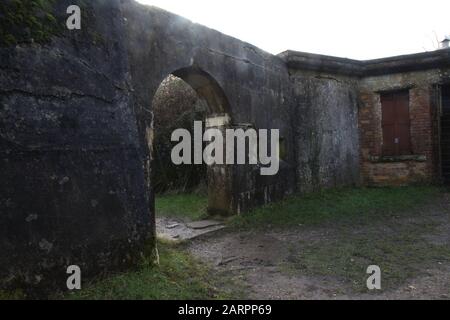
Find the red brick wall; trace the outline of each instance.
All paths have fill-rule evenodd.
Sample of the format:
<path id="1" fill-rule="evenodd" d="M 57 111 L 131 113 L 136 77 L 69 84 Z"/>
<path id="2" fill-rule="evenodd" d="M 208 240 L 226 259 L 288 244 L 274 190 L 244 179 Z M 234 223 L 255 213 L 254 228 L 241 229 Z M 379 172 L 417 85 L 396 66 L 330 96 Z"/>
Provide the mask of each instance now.
<path id="1" fill-rule="evenodd" d="M 431 182 L 436 178 L 437 168 L 436 132 L 435 128 L 437 124 L 434 110 L 432 84 L 433 72 L 404 75 L 385 76 L 363 80 L 360 90 L 360 103 L 359 118 L 361 154 L 361 175 L 365 185 L 405 185 L 417 183 Z M 381 104 L 379 91 L 396 90 L 411 87 L 409 91 L 410 99 L 410 121 L 412 152 L 414 156 L 399 158 L 382 158 L 382 150 Z"/>

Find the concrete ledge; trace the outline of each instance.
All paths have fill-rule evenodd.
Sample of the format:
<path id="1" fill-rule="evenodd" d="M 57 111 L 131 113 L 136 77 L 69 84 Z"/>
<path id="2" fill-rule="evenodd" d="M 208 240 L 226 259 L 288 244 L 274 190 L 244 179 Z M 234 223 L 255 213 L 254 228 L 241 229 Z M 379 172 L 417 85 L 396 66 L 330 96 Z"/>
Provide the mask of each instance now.
<path id="1" fill-rule="evenodd" d="M 374 163 L 381 163 L 400 162 L 412 161 L 419 162 L 426 162 L 428 158 L 424 155 L 403 155 L 401 156 L 371 156 L 370 155 L 369 160 Z"/>
<path id="2" fill-rule="evenodd" d="M 445 67 L 450 67 L 450 49 L 441 49 L 435 51 L 413 54 L 364 61 L 302 52 L 292 51 L 285 51 L 277 56 L 284 60 L 290 69 L 316 71 L 361 77 L 405 72 L 422 70 Z"/>
<path id="3" fill-rule="evenodd" d="M 292 51 L 289 50 L 277 55 L 286 62 L 287 66 L 291 69 L 323 72 L 340 74 L 354 76 L 361 76 L 363 69 L 363 62 L 361 61 L 344 58 L 302 52 Z"/>

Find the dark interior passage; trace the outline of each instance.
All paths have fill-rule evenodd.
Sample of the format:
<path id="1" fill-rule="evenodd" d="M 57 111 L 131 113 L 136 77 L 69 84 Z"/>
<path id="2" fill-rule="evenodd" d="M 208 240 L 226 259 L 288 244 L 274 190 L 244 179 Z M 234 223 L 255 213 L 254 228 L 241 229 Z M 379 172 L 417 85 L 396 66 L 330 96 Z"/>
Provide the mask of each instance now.
<path id="1" fill-rule="evenodd" d="M 450 85 L 442 86 L 442 106 L 441 129 L 441 141 L 442 173 L 442 177 L 445 184 L 450 185 Z"/>

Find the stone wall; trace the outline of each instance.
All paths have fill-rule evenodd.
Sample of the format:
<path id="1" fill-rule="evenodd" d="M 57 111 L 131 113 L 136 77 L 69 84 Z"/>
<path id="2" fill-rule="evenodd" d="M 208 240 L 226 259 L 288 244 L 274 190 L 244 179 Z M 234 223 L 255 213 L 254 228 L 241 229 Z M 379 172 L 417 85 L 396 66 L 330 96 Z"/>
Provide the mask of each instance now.
<path id="1" fill-rule="evenodd" d="M 291 80 L 294 86 L 296 101 L 295 115 L 293 121 L 293 128 L 296 139 L 297 177 L 297 185 L 300 192 L 307 192 L 327 188 L 359 185 L 359 158 L 358 115 L 358 101 L 357 80 L 350 77 L 300 70 L 291 73 Z"/>
<path id="2" fill-rule="evenodd" d="M 88 8 L 92 19 L 86 19 L 83 30 L 79 33 L 61 29 L 61 35 L 48 43 L 32 43 L 0 48 L 0 253 L 0 287 L 13 286 L 22 282 L 33 288 L 33 293 L 40 295 L 51 289 L 65 287 L 67 266 L 74 264 L 80 266 L 84 277 L 137 263 L 146 241 L 153 239 L 153 220 L 143 167 L 144 156 L 139 144 L 135 113 L 132 108 L 133 97 L 128 82 L 129 69 L 124 31 L 118 1 L 99 1 Z M 64 20 L 66 7 L 73 1 L 60 1 L 54 9 L 55 15 Z"/>
<path id="3" fill-rule="evenodd" d="M 432 84 L 449 78 L 447 71 L 436 71 L 438 65 L 449 67 L 449 50 L 415 56 L 398 57 L 384 61 L 361 62 L 345 59 L 301 53 L 274 56 L 253 46 L 157 8 L 140 5 L 130 0 L 62 0 L 53 5 L 51 17 L 56 17 L 56 22 L 39 42 L 28 32 L 22 33 L 32 38 L 15 43 L 12 36 L 0 48 L 0 249 L 0 289 L 25 284 L 35 294 L 42 295 L 55 288 L 65 289 L 66 267 L 73 264 L 80 266 L 86 278 L 136 263 L 147 249 L 152 252 L 155 238 L 155 218 L 151 171 L 153 128 L 152 101 L 157 88 L 170 73 L 182 78 L 208 103 L 209 116 L 226 115 L 230 127 L 280 130 L 283 153 L 279 174 L 261 177 L 259 165 L 217 167 L 218 171 L 225 170 L 224 179 L 216 184 L 223 193 L 215 203 L 225 202 L 228 212 L 243 213 L 254 207 L 278 200 L 297 190 L 304 192 L 325 188 L 358 185 L 360 181 L 360 163 L 366 184 L 399 184 L 431 180 L 434 170 L 437 128 L 432 124 L 436 113 L 433 106 L 435 94 Z M 403 88 L 411 85 L 411 111 L 413 147 L 418 159 L 394 163 L 378 163 L 375 158 L 380 155 L 380 106 L 377 91 Z M 82 31 L 68 31 L 65 26 L 66 9 L 71 4 L 80 4 L 83 14 Z M 361 133 L 361 153 L 358 129 L 358 119 Z"/>
<path id="4" fill-rule="evenodd" d="M 44 295 L 55 288 L 66 289 L 66 267 L 73 264 L 81 267 L 83 279 L 108 271 L 137 263 L 148 246 L 151 254 L 155 237 L 155 219 L 151 172 L 152 117 L 152 101 L 157 88 L 166 76 L 172 73 L 183 78 L 205 99 L 216 113 L 227 112 L 234 126 L 251 125 L 258 129 L 279 129 L 286 142 L 287 155 L 278 176 L 261 177 L 257 166 L 230 167 L 225 184 L 231 186 L 226 199 L 231 212 L 244 212 L 253 207 L 280 199 L 294 190 L 294 163 L 293 138 L 290 125 L 292 102 L 291 88 L 287 68 L 282 60 L 253 46 L 154 7 L 146 7 L 129 0 L 64 1 L 51 8 L 58 22 L 48 41 L 36 42 L 30 38 L 27 42 L 0 46 L 0 213 L 0 289 L 25 285 L 35 295 Z M 66 8 L 71 4 L 79 4 L 83 13 L 82 30 L 69 31 L 65 28 Z"/>
<path id="5" fill-rule="evenodd" d="M 287 51 L 279 55 L 286 61 L 289 68 L 296 98 L 296 115 L 292 125 L 296 138 L 297 180 L 300 191 L 308 191 L 316 188 L 358 184 L 360 178 L 363 185 L 404 185 L 416 183 L 428 183 L 437 181 L 440 175 L 439 136 L 439 84 L 449 83 L 450 50 L 435 50 L 437 51 L 365 61 L 360 61 L 343 58 L 291 51 Z M 381 152 L 383 139 L 382 133 L 380 92 L 394 91 L 409 88 L 410 101 L 411 139 L 413 154 L 406 157 L 383 157 Z"/>
<path id="6" fill-rule="evenodd" d="M 154 7 L 146 7 L 127 0 L 123 7 L 123 13 L 127 20 L 128 44 L 132 83 L 135 91 L 136 103 L 134 107 L 138 114 L 139 125 L 142 132 L 151 127 L 151 118 L 148 113 L 155 92 L 163 79 L 172 72 L 194 87 L 201 98 L 209 99 L 209 115 L 226 113 L 230 118 L 232 127 L 245 127 L 250 126 L 257 129 L 278 129 L 286 142 L 287 156 L 282 163 L 278 175 L 271 177 L 262 177 L 258 166 L 233 166 L 227 175 L 231 177 L 232 191 L 230 207 L 233 212 L 243 213 L 256 206 L 275 201 L 294 191 L 295 171 L 294 140 L 291 129 L 291 115 L 293 100 L 288 70 L 283 60 L 251 45 L 189 21 L 183 18 Z M 205 93 L 201 90 L 208 86 L 213 82 L 217 90 Z M 218 92 L 226 98 L 216 104 Z M 145 137 L 141 137 L 143 145 L 147 143 Z"/>

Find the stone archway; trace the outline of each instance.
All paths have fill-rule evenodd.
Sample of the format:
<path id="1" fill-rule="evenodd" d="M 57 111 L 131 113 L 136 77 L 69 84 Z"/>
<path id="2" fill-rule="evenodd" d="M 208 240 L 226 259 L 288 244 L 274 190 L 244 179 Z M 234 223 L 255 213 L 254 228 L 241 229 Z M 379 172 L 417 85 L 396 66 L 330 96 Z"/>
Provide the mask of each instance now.
<path id="1" fill-rule="evenodd" d="M 82 35 L 64 30 L 55 34 L 55 40 L 45 45 L 27 45 L 0 47 L 2 66 L 6 71 L 1 82 L 1 104 L 8 107 L 0 108 L 2 164 L 0 194 L 0 223 L 0 284 L 20 282 L 31 288 L 53 288 L 66 285 L 66 265 L 79 265 L 85 274 L 93 275 L 137 263 L 155 240 L 155 226 L 149 145 L 152 140 L 151 103 L 153 95 L 164 77 L 172 72 L 186 81 L 209 103 L 211 123 L 223 129 L 231 123 L 239 125 L 252 124 L 259 128 L 278 129 L 290 144 L 288 150 L 290 165 L 262 185 L 254 179 L 248 166 L 220 167 L 214 167 L 209 171 L 214 178 L 210 212 L 243 212 L 291 193 L 295 186 L 294 128 L 291 121 L 294 104 L 293 89 L 286 62 L 256 47 L 157 8 L 144 6 L 131 1 L 106 1 L 90 1 L 80 5 L 82 10 L 88 9 L 92 14 Z M 55 18 L 66 19 L 66 11 L 55 5 Z"/>
<path id="2" fill-rule="evenodd" d="M 203 126 L 206 130 L 210 128 L 219 129 L 224 135 L 226 129 L 231 126 L 230 106 L 227 97 L 218 83 L 211 75 L 198 67 L 187 67 L 175 71 L 169 74 L 181 79 L 192 88 L 200 99 L 204 101 L 207 108 L 205 121 Z M 212 215 L 229 215 L 234 213 L 232 199 L 232 166 L 214 164 L 207 167 L 208 203 L 207 212 Z M 155 149 L 150 145 L 151 152 Z"/>

